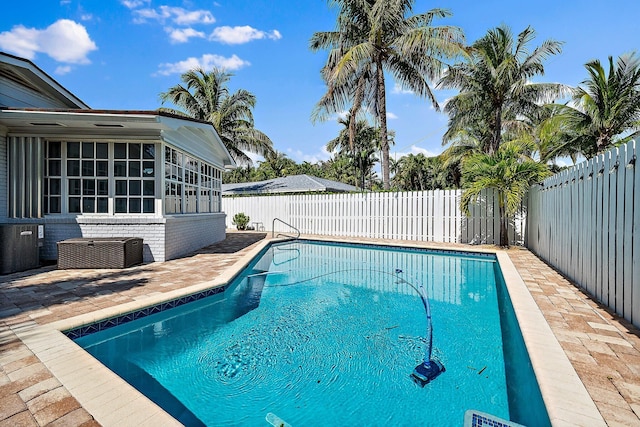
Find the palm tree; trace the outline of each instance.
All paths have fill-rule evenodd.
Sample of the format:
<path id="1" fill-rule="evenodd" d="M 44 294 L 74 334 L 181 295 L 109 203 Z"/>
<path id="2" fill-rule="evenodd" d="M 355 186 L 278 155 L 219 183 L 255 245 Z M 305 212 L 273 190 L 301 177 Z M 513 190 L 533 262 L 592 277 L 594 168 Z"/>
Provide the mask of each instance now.
<path id="1" fill-rule="evenodd" d="M 478 200 L 484 190 L 493 188 L 497 192 L 500 221 L 500 246 L 508 246 L 508 217 L 517 212 L 524 197 L 532 184 L 540 181 L 551 174 L 545 164 L 534 161 L 525 154 L 531 152 L 534 147 L 521 141 L 509 141 L 500 145 L 494 153 L 476 153 L 467 157 L 462 161 L 463 193 L 461 199 L 461 209 L 469 215 L 469 205 Z"/>
<path id="2" fill-rule="evenodd" d="M 353 169 L 351 160 L 345 156 L 337 155 L 324 162 L 321 162 L 321 166 L 323 178 L 345 183 L 353 183 Z"/>
<path id="3" fill-rule="evenodd" d="M 451 186 L 457 188 L 461 188 L 461 164 L 463 159 L 471 155 L 486 152 L 483 142 L 487 140 L 479 127 L 462 130 L 459 130 L 452 135 L 448 136 L 448 140 L 450 144 L 443 152 L 440 156 L 444 168 L 450 172 L 451 178 Z"/>
<path id="4" fill-rule="evenodd" d="M 451 186 L 449 175 L 450 171 L 447 169 L 440 156 L 428 157 L 421 153 L 417 154 L 409 154 L 400 158 L 397 162 L 396 171 L 394 178 L 394 187 L 400 190 L 404 190 L 413 191 L 417 190 L 422 191 L 440 189 L 446 188 Z"/>
<path id="5" fill-rule="evenodd" d="M 247 164 L 247 165 L 238 167 L 229 171 L 225 171 L 222 175 L 223 182 L 224 184 L 233 183 L 240 183 L 249 182 L 253 181 L 252 177 L 255 172 L 255 170 L 251 165 Z"/>
<path id="6" fill-rule="evenodd" d="M 366 177 L 370 175 L 371 171 L 377 160 L 375 153 L 380 149 L 379 134 L 378 130 L 371 126 L 365 120 L 353 120 L 349 115 L 347 118 L 341 118 L 337 121 L 344 126 L 337 137 L 327 143 L 326 150 L 332 152 L 337 150 L 339 155 L 350 158 L 354 168 L 354 185 L 365 188 L 366 184 Z M 351 124 L 355 121 L 355 125 Z"/>
<path id="7" fill-rule="evenodd" d="M 563 85 L 550 83 L 534 83 L 530 80 L 538 75 L 544 74 L 543 60 L 561 51 L 561 43 L 551 40 L 544 41 L 540 46 L 530 51 L 528 45 L 535 36 L 534 30 L 528 27 L 514 39 L 509 28 L 502 26 L 491 30 L 471 46 L 470 55 L 466 60 L 450 67 L 438 83 L 438 87 L 459 89 L 460 93 L 448 101 L 444 109 L 449 116 L 449 126 L 442 143 L 448 143 L 458 136 L 460 131 L 466 131 L 479 138 L 483 151 L 489 154 L 496 153 L 501 143 L 505 131 L 517 132 L 524 123 L 519 119 L 523 116 L 531 116 L 545 104 L 568 92 L 569 88 Z"/>
<path id="8" fill-rule="evenodd" d="M 261 180 L 272 179 L 297 174 L 297 164 L 291 159 L 287 157 L 285 153 L 275 151 L 272 153 L 267 153 L 263 161 L 259 165 L 256 171 L 257 180 Z"/>
<path id="9" fill-rule="evenodd" d="M 209 122 L 213 125 L 220 138 L 236 162 L 240 164 L 252 164 L 251 160 L 244 151 L 248 151 L 262 156 L 273 151 L 273 143 L 265 134 L 254 127 L 253 109 L 256 103 L 256 99 L 254 95 L 242 89 L 230 94 L 227 84 L 233 75 L 222 69 L 215 68 L 207 74 L 201 67 L 182 74 L 181 79 L 185 86 L 179 84 L 160 94 L 160 98 L 163 104 L 168 101 L 183 110 L 164 108 L 160 110 Z"/>
<path id="10" fill-rule="evenodd" d="M 577 152 L 567 144 L 575 140 L 576 136 L 575 125 L 573 121 L 572 116 L 569 112 L 570 108 L 565 105 L 559 104 L 548 104 L 538 111 L 536 116 L 523 118 L 527 125 L 527 129 L 512 135 L 507 135 L 512 140 L 520 140 L 535 147 L 532 153 L 530 153 L 531 157 L 548 166 L 553 171 L 557 171 L 561 169 L 556 164 L 556 160 L 560 157 L 568 157 L 572 159 L 574 163 L 577 161 Z"/>
<path id="11" fill-rule="evenodd" d="M 614 64 L 613 57 L 609 57 L 608 76 L 599 60 L 590 61 L 585 65 L 590 77 L 581 83 L 585 87 L 579 87 L 574 91 L 573 98 L 575 108 L 569 108 L 569 119 L 578 135 L 568 144 L 589 157 L 604 151 L 614 144 L 626 141 L 621 136 L 626 132 L 640 129 L 640 59 L 634 54 L 627 54 L 619 57 Z"/>
<path id="12" fill-rule="evenodd" d="M 330 4 L 338 6 L 339 12 L 336 31 L 314 33 L 309 46 L 313 50 L 330 49 L 329 57 L 323 72 L 323 76 L 328 86 L 328 91 L 317 107 L 328 115 L 349 109 L 351 116 L 357 117 L 363 105 L 377 118 L 382 146 L 382 172 L 384 189 L 389 189 L 390 184 L 389 165 L 389 154 L 386 101 L 385 71 L 389 72 L 399 84 L 422 97 L 427 97 L 437 109 L 438 104 L 427 82 L 438 77 L 444 65 L 441 59 L 454 57 L 462 53 L 464 39 L 461 29 L 449 26 L 435 27 L 431 25 L 434 19 L 450 16 L 448 10 L 434 9 L 422 14 L 407 16 L 412 10 L 414 0 L 329 0 Z"/>

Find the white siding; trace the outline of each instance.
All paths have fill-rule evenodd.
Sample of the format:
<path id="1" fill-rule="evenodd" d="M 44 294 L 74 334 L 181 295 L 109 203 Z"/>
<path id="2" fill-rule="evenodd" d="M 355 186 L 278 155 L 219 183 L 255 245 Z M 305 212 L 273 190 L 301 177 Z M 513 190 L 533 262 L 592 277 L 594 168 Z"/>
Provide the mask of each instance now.
<path id="1" fill-rule="evenodd" d="M 0 106 L 4 106 L 20 108 L 71 108 L 69 104 L 62 101 L 42 94 L 6 78 L 0 77 Z"/>

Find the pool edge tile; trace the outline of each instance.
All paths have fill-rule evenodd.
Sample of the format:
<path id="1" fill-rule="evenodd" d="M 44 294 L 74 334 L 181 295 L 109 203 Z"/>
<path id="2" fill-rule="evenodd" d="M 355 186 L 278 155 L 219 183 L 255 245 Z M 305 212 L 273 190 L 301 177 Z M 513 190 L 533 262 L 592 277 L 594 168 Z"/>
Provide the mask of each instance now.
<path id="1" fill-rule="evenodd" d="M 131 403 L 131 397 L 135 396 L 135 405 L 136 411 L 146 414 L 149 419 L 153 417 L 157 419 L 156 425 L 180 425 L 177 421 L 162 409 L 95 359 L 61 332 L 49 325 L 44 325 L 15 333 L 35 356 L 39 358 L 58 380 L 80 404 L 84 408 L 91 414 L 98 423 L 106 426 L 111 425 L 110 420 L 114 412 Z M 57 347 L 64 349 L 53 355 L 47 355 L 46 350 Z M 84 373 L 86 378 L 91 380 L 79 382 L 77 379 L 79 371 Z M 92 388 L 83 386 L 92 383 L 99 383 L 98 387 Z M 45 338 L 49 345 L 43 349 L 42 342 Z M 90 394 L 83 392 L 91 389 L 98 392 Z M 75 360 L 80 365 L 72 365 Z"/>
<path id="2" fill-rule="evenodd" d="M 576 417 L 575 407 L 580 407 L 580 419 L 589 420 L 588 426 L 607 426 L 597 407 L 561 346 L 510 258 L 507 252 L 497 250 L 496 254 L 514 309 L 540 389 L 548 414 L 553 426 L 564 425 Z M 554 361 L 553 366 L 549 365 L 550 358 Z M 564 387 L 568 387 L 571 392 L 567 393 Z"/>

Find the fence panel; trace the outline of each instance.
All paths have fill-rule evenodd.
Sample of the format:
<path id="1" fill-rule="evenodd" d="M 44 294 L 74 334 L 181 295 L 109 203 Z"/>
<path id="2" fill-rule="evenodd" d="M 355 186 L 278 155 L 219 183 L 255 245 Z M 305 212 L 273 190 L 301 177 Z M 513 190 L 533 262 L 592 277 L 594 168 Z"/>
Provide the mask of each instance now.
<path id="1" fill-rule="evenodd" d="M 633 141 L 598 156 L 573 168 L 550 177 L 540 185 L 531 189 L 528 200 L 527 237 L 527 247 L 556 268 L 608 307 L 635 325 L 640 326 L 640 220 L 640 197 L 636 194 L 640 189 L 640 165 L 636 165 L 637 141 Z"/>
<path id="2" fill-rule="evenodd" d="M 279 222 L 273 225 L 274 218 L 278 218 L 296 227 L 304 234 L 310 234 L 389 239 L 482 244 L 499 244 L 499 224 L 497 198 L 493 191 L 487 191 L 479 198 L 478 203 L 471 204 L 471 217 L 466 217 L 459 208 L 462 190 L 437 190 L 433 191 L 302 195 L 284 195 L 223 198 L 223 210 L 227 215 L 227 228 L 233 228 L 232 220 L 234 215 L 241 212 L 250 217 L 250 225 L 262 225 L 265 231 L 280 233 L 292 232 L 287 226 Z M 525 216 L 523 212 L 510 220 L 509 233 L 511 244 L 524 244 Z"/>

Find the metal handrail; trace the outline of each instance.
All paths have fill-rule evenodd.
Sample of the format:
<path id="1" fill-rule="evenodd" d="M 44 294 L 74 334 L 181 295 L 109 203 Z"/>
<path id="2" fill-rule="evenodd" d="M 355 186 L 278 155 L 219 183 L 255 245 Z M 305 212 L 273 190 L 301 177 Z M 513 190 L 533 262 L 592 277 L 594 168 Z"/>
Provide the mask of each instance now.
<path id="1" fill-rule="evenodd" d="M 300 237 L 300 232 L 297 228 L 290 224 L 289 224 L 278 218 L 274 218 L 272 224 L 272 238 L 282 236 L 297 239 Z M 286 234 L 278 233 L 276 236 L 275 231 L 275 225 L 276 221 L 277 221 L 289 227 L 297 232 L 297 236 L 291 236 Z"/>

